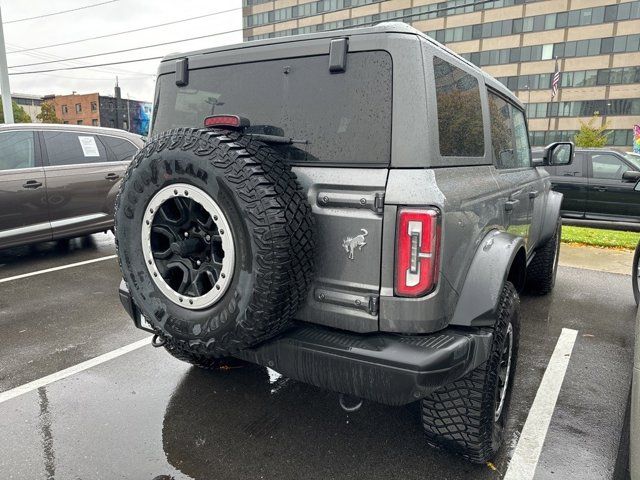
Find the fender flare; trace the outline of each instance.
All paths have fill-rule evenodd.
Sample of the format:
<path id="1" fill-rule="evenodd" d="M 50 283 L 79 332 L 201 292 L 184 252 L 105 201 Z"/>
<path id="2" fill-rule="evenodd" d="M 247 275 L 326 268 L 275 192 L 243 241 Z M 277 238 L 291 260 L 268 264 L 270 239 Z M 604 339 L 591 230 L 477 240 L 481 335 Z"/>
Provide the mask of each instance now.
<path id="1" fill-rule="evenodd" d="M 494 230 L 486 235 L 480 244 L 472 261 L 456 306 L 450 325 L 481 327 L 479 326 L 492 326 L 495 322 L 499 299 L 505 282 L 508 278 L 514 261 L 525 263 L 519 268 L 526 269 L 526 253 L 524 240 L 520 237 L 502 231 Z"/>
<path id="2" fill-rule="evenodd" d="M 563 196 L 561 193 L 553 191 L 549 191 L 546 202 L 538 245 L 543 245 L 554 235 L 557 226 L 557 222 L 560 217 L 560 213 Z"/>

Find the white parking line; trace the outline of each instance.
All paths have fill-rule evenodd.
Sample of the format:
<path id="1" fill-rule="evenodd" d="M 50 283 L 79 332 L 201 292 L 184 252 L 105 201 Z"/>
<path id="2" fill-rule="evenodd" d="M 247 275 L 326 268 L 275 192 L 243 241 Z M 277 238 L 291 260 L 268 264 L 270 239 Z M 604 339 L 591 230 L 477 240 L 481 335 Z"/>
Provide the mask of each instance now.
<path id="1" fill-rule="evenodd" d="M 150 337 L 148 337 L 117 349 L 99 356 L 41 378 L 4 392 L 0 392 L 0 404 L 9 400 L 47 385 L 57 381 L 68 377 L 93 367 L 150 344 Z"/>
<path id="2" fill-rule="evenodd" d="M 101 257 L 93 259 L 75 263 L 65 265 L 37 271 L 0 279 L 0 283 L 3 283 L 11 281 L 29 277 L 42 274 L 85 265 L 98 262 L 112 259 L 117 258 L 117 255 L 108 255 L 110 256 Z"/>
<path id="3" fill-rule="evenodd" d="M 563 328 L 542 380 L 522 431 L 519 440 L 505 476 L 503 480 L 526 480 L 533 479 L 542 448 L 565 375 L 578 332 L 576 330 Z"/>

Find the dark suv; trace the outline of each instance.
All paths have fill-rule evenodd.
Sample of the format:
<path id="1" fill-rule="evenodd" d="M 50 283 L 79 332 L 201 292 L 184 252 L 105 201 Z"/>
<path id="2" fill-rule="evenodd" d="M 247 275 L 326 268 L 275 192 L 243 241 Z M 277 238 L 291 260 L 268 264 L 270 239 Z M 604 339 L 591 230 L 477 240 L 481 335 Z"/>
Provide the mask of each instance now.
<path id="1" fill-rule="evenodd" d="M 562 206 L 562 217 L 573 220 L 584 220 L 584 223 L 621 222 L 639 224 L 635 227 L 640 229 L 640 193 L 634 190 L 635 185 L 640 178 L 640 155 L 605 148 L 599 149 L 576 149 L 574 161 L 571 165 L 545 167 L 551 176 L 552 188 L 564 195 Z M 534 157 L 543 155 L 543 150 L 535 150 Z"/>
<path id="2" fill-rule="evenodd" d="M 551 191 L 548 174 L 532 162 L 524 109 L 516 97 L 497 81 L 430 38 L 405 24 L 389 23 L 374 27 L 268 40 L 168 56 L 159 67 L 152 138 L 129 167 L 117 201 L 116 236 L 122 273 L 121 299 L 138 327 L 154 332 L 153 343 L 180 359 L 219 371 L 234 357 L 270 367 L 288 377 L 342 393 L 342 405 L 353 407 L 343 394 L 394 405 L 420 401 L 422 422 L 430 442 L 448 446 L 477 463 L 491 458 L 500 446 L 517 358 L 519 293 L 523 288 L 542 295 L 553 289 L 559 248 L 561 194 Z M 572 161 L 572 144 L 550 144 L 539 164 Z"/>
<path id="3" fill-rule="evenodd" d="M 105 128 L 44 124 L 0 125 L 0 248 L 89 234 L 112 228 L 115 199 L 121 177 L 133 157 L 143 145 L 142 137 L 120 130 Z"/>

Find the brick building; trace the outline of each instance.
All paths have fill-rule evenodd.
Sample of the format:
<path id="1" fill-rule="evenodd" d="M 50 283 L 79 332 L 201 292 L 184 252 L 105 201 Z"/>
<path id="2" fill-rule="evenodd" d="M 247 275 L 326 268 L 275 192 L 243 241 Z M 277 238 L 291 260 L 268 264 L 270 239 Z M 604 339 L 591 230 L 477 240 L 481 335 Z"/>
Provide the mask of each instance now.
<path id="1" fill-rule="evenodd" d="M 121 98 L 120 89 L 117 85 L 113 96 L 105 96 L 97 93 L 81 94 L 73 93 L 69 95 L 50 95 L 44 97 L 44 101 L 50 102 L 55 106 L 56 116 L 66 124 L 71 124 L 110 127 L 121 129 L 142 135 L 147 135 L 151 113 L 151 103 Z"/>
<path id="2" fill-rule="evenodd" d="M 90 125 L 99 126 L 99 93 L 81 94 L 74 93 L 70 95 L 52 96 L 45 96 L 44 100 L 51 103 L 55 106 L 56 116 L 66 124 Z"/>

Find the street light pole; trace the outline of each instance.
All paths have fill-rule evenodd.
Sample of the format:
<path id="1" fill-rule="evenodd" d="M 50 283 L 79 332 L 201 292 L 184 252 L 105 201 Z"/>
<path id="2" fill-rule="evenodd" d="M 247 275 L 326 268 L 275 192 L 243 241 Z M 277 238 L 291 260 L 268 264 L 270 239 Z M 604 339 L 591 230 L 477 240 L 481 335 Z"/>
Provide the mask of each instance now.
<path id="1" fill-rule="evenodd" d="M 4 113 L 4 117 L 5 123 L 10 124 L 14 123 L 14 119 L 12 107 L 12 103 L 10 86 L 8 73 L 8 69 L 2 21 L 1 10 L 0 13 L 0 91 L 2 98 L 2 102 Z"/>

